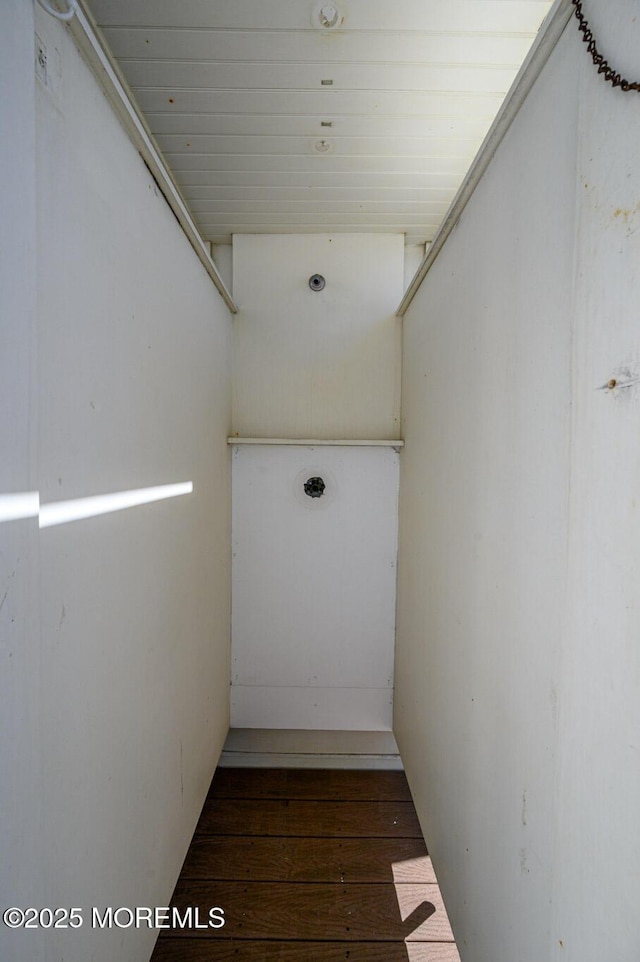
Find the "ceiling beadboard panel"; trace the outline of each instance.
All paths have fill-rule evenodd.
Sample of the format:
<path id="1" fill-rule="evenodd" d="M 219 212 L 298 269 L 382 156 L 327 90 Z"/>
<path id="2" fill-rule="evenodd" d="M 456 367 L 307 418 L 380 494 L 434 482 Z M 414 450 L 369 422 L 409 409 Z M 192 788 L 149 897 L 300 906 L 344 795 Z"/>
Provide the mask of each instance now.
<path id="1" fill-rule="evenodd" d="M 297 35 L 296 59 L 301 62 L 317 62 L 321 52 L 323 64 L 354 63 L 410 64 L 476 65 L 481 66 L 496 64 L 517 66 L 525 56 L 529 46 L 529 40 L 518 35 L 487 35 L 469 36 L 418 32 L 361 30 L 349 32 L 345 27 L 345 31 L 331 34 L 328 43 L 324 37 L 319 47 L 317 31 L 313 30 Z M 131 60 L 169 60 L 187 62 L 283 63 L 291 60 L 291 33 L 272 31 L 197 30 L 105 28 L 105 33 L 112 51 L 117 58 Z M 270 44 L 265 48 L 266 33 Z"/>
<path id="2" fill-rule="evenodd" d="M 233 233 L 383 232 L 404 233 L 408 243 L 422 244 L 432 239 L 550 7 L 551 0 L 333 0 L 180 0 L 89 0 L 92 11 L 206 240 L 227 244 Z M 320 7 L 325 15 L 337 11 L 336 27 L 322 27 L 317 16 Z"/>
<path id="3" fill-rule="evenodd" d="M 393 3 L 376 0 L 347 0 L 336 4 L 345 15 L 345 27 L 350 29 L 388 31 L 407 30 L 428 32 L 535 33 L 549 6 L 544 0 L 397 0 Z M 311 15 L 315 3 L 299 0 L 182 0 L 179 4 L 172 0 L 96 0 L 94 6 L 100 22 L 106 26 L 131 26 L 231 30 L 256 30 L 305 31 L 312 26 Z"/>

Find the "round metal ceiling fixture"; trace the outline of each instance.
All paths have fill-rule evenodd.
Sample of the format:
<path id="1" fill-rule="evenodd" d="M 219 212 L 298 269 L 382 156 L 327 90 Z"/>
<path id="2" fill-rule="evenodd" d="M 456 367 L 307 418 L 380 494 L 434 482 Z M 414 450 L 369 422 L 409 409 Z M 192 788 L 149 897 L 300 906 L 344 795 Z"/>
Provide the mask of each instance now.
<path id="1" fill-rule="evenodd" d="M 314 4 L 312 12 L 312 23 L 315 28 L 326 30 L 337 29 L 343 24 L 344 17 L 338 5 L 326 0 L 320 0 Z"/>

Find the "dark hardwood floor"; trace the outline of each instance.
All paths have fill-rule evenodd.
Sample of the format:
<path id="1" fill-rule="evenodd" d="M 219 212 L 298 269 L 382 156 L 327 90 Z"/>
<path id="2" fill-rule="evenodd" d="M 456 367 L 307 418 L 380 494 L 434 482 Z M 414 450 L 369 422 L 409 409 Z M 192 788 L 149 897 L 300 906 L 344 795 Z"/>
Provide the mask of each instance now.
<path id="1" fill-rule="evenodd" d="M 151 962 L 424 962 L 460 962 L 405 777 L 403 772 L 224 768 L 216 772 L 171 902 L 183 917 L 190 906 L 205 927 L 212 907 L 224 909 L 224 927 L 175 928 L 162 931 Z"/>

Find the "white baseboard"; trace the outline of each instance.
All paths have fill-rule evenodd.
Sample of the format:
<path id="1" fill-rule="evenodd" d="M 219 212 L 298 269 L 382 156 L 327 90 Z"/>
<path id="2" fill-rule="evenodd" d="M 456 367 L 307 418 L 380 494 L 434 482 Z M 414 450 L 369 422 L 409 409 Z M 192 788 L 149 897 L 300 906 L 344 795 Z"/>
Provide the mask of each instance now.
<path id="1" fill-rule="evenodd" d="M 309 729 L 365 732 L 387 732 L 391 731 L 393 712 L 393 691 L 392 687 L 375 689 L 313 686 L 299 687 L 250 686 L 231 684 L 231 724 L 236 729 L 289 729 L 299 731 Z"/>

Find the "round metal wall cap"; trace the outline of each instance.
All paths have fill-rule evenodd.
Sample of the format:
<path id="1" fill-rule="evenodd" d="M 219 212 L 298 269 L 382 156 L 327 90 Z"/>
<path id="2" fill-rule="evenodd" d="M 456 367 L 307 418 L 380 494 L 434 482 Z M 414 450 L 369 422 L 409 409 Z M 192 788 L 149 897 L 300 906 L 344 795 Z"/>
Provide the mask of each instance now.
<path id="1" fill-rule="evenodd" d="M 292 484 L 292 495 L 296 503 L 307 512 L 322 513 L 332 510 L 332 506 L 339 495 L 338 483 L 332 472 L 323 460 L 323 452 L 318 450 L 319 460 L 306 462 L 306 466 L 296 474 Z M 309 489 L 315 491 L 315 496 L 306 492 L 305 487 L 309 482 L 313 482 Z M 320 485 L 320 479 L 323 485 L 322 492 L 319 497 Z"/>
<path id="2" fill-rule="evenodd" d="M 325 279 L 322 275 L 318 274 L 313 274 L 309 279 L 309 286 L 311 290 L 317 292 L 322 290 L 325 286 Z"/>
<path id="3" fill-rule="evenodd" d="M 309 478 L 304 484 L 304 491 L 307 496 L 315 499 L 323 496 L 326 486 L 322 477 L 316 476 Z"/>

